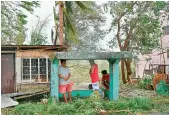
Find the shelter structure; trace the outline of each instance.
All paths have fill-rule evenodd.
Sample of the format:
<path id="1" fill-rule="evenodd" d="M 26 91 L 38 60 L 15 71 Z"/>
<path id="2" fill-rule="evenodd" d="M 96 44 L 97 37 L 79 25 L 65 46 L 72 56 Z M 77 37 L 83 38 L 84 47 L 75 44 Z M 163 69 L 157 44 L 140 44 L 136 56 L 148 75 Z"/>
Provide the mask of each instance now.
<path id="1" fill-rule="evenodd" d="M 107 60 L 109 63 L 110 84 L 110 89 L 107 93 L 109 100 L 117 100 L 119 95 L 119 65 L 120 59 L 132 58 L 132 53 L 130 52 L 125 51 L 119 52 L 77 52 L 73 51 L 75 52 L 59 52 L 55 53 L 52 55 L 50 55 L 51 65 L 51 86 L 50 84 L 51 97 L 55 100 L 59 101 L 59 98 L 63 96 L 59 93 L 59 82 L 58 71 L 59 61 L 60 59 L 73 60 L 92 60 L 90 59 L 97 60 Z M 72 92 L 72 96 L 76 96 L 85 97 L 90 96 L 92 92 L 92 90 L 73 90 Z"/>

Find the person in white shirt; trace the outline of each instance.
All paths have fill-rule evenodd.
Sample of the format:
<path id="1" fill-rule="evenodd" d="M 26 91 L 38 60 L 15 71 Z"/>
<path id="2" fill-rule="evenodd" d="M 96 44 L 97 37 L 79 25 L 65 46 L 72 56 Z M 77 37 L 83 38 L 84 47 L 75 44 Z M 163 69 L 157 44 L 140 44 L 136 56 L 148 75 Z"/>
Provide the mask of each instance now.
<path id="1" fill-rule="evenodd" d="M 61 67 L 60 65 L 58 70 L 59 76 L 58 74 L 59 78 L 59 92 L 62 93 L 65 101 L 67 104 L 68 100 L 67 102 L 66 92 L 68 92 L 68 94 L 70 102 L 72 101 L 71 93 L 72 91 L 72 86 L 73 84 L 69 81 L 71 80 L 69 80 L 71 75 L 70 72 L 69 68 L 66 66 L 66 60 L 63 60 L 62 58 L 61 63 Z"/>

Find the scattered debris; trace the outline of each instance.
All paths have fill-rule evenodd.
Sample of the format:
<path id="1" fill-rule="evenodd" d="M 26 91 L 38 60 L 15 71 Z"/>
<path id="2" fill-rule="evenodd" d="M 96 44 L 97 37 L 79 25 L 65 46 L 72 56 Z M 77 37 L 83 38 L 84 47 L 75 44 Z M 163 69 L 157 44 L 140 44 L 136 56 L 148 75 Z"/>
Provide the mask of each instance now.
<path id="1" fill-rule="evenodd" d="M 48 99 L 41 99 L 41 103 L 46 104 L 48 103 Z"/>
<path id="2" fill-rule="evenodd" d="M 120 87 L 120 91 L 118 92 L 120 92 L 120 96 L 125 97 L 151 97 L 157 94 L 156 93 L 154 90 L 149 90 L 136 88 L 126 87 L 128 86 L 124 85 Z"/>
<path id="3" fill-rule="evenodd" d="M 18 105 L 19 103 L 13 100 L 12 98 L 8 97 L 2 97 L 1 95 L 1 108 L 4 108 Z"/>
<path id="4" fill-rule="evenodd" d="M 44 94 L 49 92 L 49 90 L 43 90 L 45 91 L 35 92 L 25 92 L 27 93 L 23 92 L 15 93 L 6 94 L 2 94 L 2 97 L 10 97 L 14 99 L 14 100 L 26 98 L 37 95 Z"/>

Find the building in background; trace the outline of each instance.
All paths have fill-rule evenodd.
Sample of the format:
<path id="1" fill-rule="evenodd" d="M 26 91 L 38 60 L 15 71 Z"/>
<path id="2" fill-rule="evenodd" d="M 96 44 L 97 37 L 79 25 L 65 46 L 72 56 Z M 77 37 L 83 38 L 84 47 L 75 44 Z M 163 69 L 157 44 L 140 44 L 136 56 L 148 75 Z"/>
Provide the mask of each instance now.
<path id="1" fill-rule="evenodd" d="M 143 77 L 145 75 L 149 75 L 153 74 L 158 70 L 160 69 L 161 71 L 164 66 L 165 65 L 169 65 L 169 18 L 168 20 L 169 13 L 165 12 L 163 12 L 161 13 L 160 22 L 161 20 L 163 34 L 160 39 L 162 40 L 160 41 L 159 41 L 162 46 L 162 48 L 158 49 L 153 49 L 151 53 L 152 54 L 145 55 L 141 55 L 141 54 L 138 56 L 139 60 L 136 64 L 136 77 Z M 169 74 L 169 66 L 166 66 L 165 71 L 165 73 Z"/>

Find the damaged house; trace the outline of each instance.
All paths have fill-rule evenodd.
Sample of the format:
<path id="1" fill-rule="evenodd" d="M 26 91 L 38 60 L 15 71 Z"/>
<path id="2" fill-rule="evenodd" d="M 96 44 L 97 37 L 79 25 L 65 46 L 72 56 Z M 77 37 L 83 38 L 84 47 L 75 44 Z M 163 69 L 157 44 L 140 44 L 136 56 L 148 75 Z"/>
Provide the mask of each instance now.
<path id="1" fill-rule="evenodd" d="M 49 90 L 50 86 L 50 72 L 51 70 L 49 56 L 53 52 L 62 52 L 67 50 L 67 46 L 53 45 L 42 45 L 38 46 L 28 45 L 2 45 L 1 48 L 1 94 L 6 94 L 18 92 L 36 92 L 40 91 Z"/>

